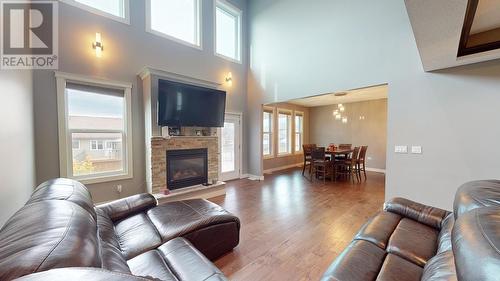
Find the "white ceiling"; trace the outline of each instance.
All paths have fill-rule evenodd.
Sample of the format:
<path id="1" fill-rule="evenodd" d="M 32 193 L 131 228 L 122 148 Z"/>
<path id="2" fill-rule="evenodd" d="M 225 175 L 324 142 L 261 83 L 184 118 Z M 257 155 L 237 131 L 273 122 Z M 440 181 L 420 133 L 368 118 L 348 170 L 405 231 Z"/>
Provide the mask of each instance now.
<path id="1" fill-rule="evenodd" d="M 456 58 L 468 0 L 446 0 L 442 1 L 430 0 L 405 0 L 407 10 L 419 51 L 424 70 L 429 71 L 486 61 L 500 58 L 500 50 L 495 50 Z M 500 4 L 498 0 L 490 0 L 491 4 L 498 7 Z"/>
<path id="2" fill-rule="evenodd" d="M 479 2 L 475 16 L 473 22 L 471 29 L 471 34 L 474 34 L 498 28 L 500 28 L 500 0 L 479 0 Z"/>
<path id="3" fill-rule="evenodd" d="M 332 93 L 321 95 L 298 99 L 287 102 L 293 104 L 306 107 L 313 107 L 330 105 L 337 104 L 344 104 L 371 100 L 384 99 L 388 97 L 388 87 L 386 83 L 385 85 L 381 85 L 370 87 L 346 91 L 338 92 L 341 93 L 347 93 L 347 95 L 341 96 L 336 96 L 335 93 Z"/>

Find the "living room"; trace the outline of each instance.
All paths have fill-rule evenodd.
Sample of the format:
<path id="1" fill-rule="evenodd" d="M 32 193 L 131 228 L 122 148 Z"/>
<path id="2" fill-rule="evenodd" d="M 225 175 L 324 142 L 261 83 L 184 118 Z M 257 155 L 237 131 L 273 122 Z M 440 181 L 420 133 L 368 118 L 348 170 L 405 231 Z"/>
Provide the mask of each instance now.
<path id="1" fill-rule="evenodd" d="M 51 280 L 116 280 L 342 280 L 497 280 L 500 270 L 498 224 L 500 192 L 498 157 L 500 87 L 499 2 L 483 0 L 423 1 L 374 1 L 208 0 L 63 0 L 59 1 L 2 1 L 1 137 L 0 238 L 0 279 Z M 385 111 L 382 134 L 349 139 L 338 133 L 324 138 L 318 120 L 329 115 L 332 132 L 340 132 L 344 126 L 363 126 L 376 118 L 348 103 L 338 101 L 318 107 L 297 105 L 312 96 L 338 94 L 382 85 L 385 89 L 384 105 L 374 112 Z M 301 145 L 314 144 L 324 155 L 323 162 L 315 158 Z M 355 149 L 368 146 L 364 172 Z M 350 150 L 335 146 L 350 143 Z M 266 107 L 270 123 L 266 131 Z M 280 131 L 280 115 L 285 125 Z"/>

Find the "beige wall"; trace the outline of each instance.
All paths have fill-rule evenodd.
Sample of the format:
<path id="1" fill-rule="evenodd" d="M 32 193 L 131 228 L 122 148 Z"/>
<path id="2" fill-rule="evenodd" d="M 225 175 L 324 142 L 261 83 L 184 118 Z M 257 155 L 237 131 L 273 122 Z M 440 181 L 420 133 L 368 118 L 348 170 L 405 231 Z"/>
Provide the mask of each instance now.
<path id="1" fill-rule="evenodd" d="M 367 167 L 377 169 L 385 170 L 386 164 L 387 123 L 387 99 L 360 102 L 344 104 L 346 110 L 343 114 L 348 117 L 348 123 L 346 124 L 336 120 L 332 114 L 333 110 L 337 108 L 337 105 L 333 105 L 310 108 L 310 138 L 311 142 L 322 146 L 326 146 L 331 143 L 339 144 L 342 143 L 350 143 L 354 146 L 368 145 L 367 158 Z M 360 120 L 360 116 L 364 116 L 365 120 Z"/>
<path id="2" fill-rule="evenodd" d="M 25 70 L 0 70 L 0 84 L 2 89 L 0 92 L 0 154 L 2 158 L 0 162 L 0 227 L 20 208 L 24 205 L 29 198 L 35 186 L 35 165 L 33 113 L 32 72 Z"/>
<path id="3" fill-rule="evenodd" d="M 273 148 L 274 156 L 271 158 L 267 158 L 263 160 L 264 171 L 267 171 L 301 163 L 303 162 L 303 153 L 295 153 L 291 155 L 287 156 L 277 156 L 278 147 L 277 132 L 277 122 L 276 117 L 274 121 Z M 292 104 L 284 103 L 278 103 L 274 104 L 266 105 L 266 107 L 271 107 L 275 109 L 275 117 L 278 109 L 283 109 L 295 111 L 299 111 L 304 113 L 304 128 L 303 143 L 309 143 L 309 121 L 310 117 L 309 108 L 304 107 Z M 294 138 L 292 134 L 292 149 L 295 145 Z M 292 126 L 294 129 L 294 124 Z"/>

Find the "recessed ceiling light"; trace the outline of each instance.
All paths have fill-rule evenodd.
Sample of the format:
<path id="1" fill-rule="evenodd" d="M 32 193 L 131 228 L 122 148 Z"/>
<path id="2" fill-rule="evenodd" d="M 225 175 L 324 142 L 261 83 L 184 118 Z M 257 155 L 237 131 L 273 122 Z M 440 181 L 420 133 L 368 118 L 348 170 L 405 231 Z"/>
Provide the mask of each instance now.
<path id="1" fill-rule="evenodd" d="M 338 93 L 334 93 L 334 96 L 338 97 L 343 96 L 349 95 L 348 94 L 348 92 L 336 92 Z"/>

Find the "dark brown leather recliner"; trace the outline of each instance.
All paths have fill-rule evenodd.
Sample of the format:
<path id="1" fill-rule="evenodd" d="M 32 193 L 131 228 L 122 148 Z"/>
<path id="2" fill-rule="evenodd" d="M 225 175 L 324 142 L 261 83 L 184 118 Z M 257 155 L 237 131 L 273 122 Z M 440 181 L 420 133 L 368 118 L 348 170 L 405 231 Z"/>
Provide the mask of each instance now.
<path id="1" fill-rule="evenodd" d="M 146 279 L 165 280 L 226 280 L 226 278 L 207 258 L 215 258 L 229 251 L 239 243 L 239 219 L 217 205 L 201 199 L 176 202 L 158 205 L 156 200 L 151 194 L 141 194 L 94 207 L 89 191 L 81 183 L 67 179 L 55 179 L 42 184 L 36 189 L 25 206 L 12 216 L 0 230 L 0 280 L 10 280 L 24 276 L 25 280 L 142 280 Z"/>
<path id="2" fill-rule="evenodd" d="M 332 264 L 324 274 L 321 280 L 350 281 L 377 280 L 382 281 L 411 281 L 415 280 L 434 281 L 496 281 L 500 280 L 500 181 L 492 180 L 488 181 L 476 181 L 464 184 L 456 193 L 453 213 L 400 198 L 396 198 L 386 203 L 383 210 L 370 219 L 360 230 L 351 243 Z"/>

